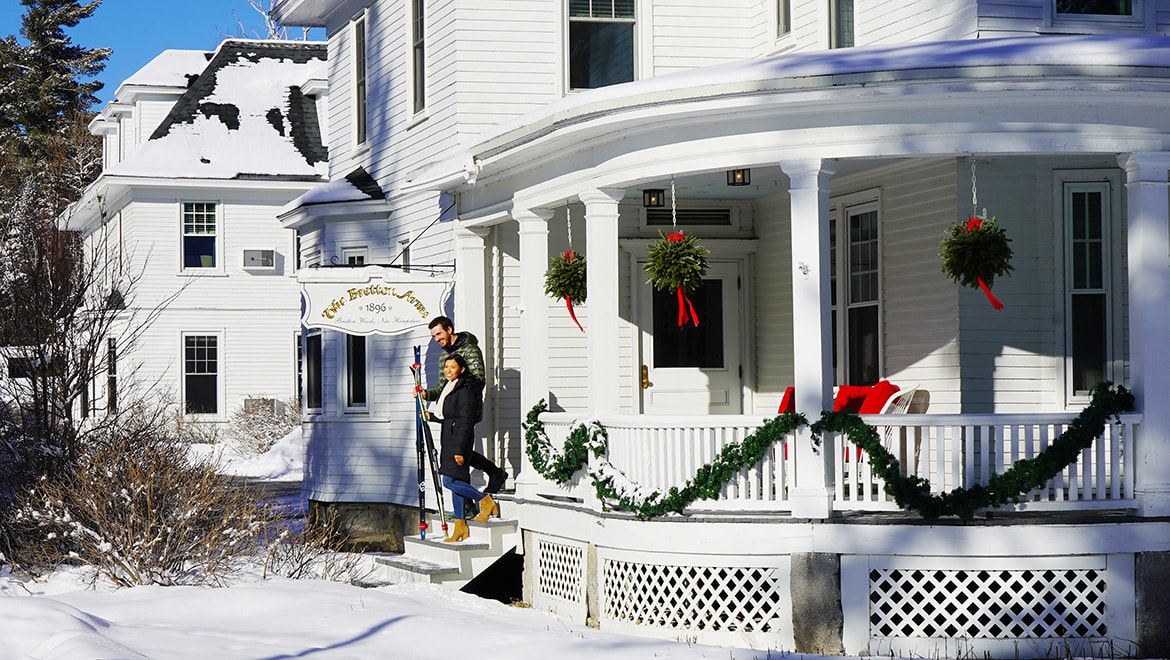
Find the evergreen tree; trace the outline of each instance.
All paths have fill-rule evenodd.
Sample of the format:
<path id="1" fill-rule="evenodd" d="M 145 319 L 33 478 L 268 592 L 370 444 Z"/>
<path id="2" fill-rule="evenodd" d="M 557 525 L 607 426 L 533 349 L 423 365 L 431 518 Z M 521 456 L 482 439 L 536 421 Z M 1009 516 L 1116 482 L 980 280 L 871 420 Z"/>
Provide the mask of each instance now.
<path id="1" fill-rule="evenodd" d="M 103 86 L 92 77 L 102 71 L 111 51 L 107 48 L 87 48 L 74 44 L 65 32 L 93 14 L 102 1 L 96 0 L 83 4 L 75 0 L 19 0 L 26 9 L 20 32 L 28 44 L 21 44 L 11 35 L 0 43 L 0 79 L 10 81 L 0 85 L 0 109 L 4 124 L 0 126 L 0 138 L 5 140 L 4 155 L 40 160 L 46 158 L 51 136 L 62 133 L 77 115 L 85 115 L 98 100 L 95 95 Z"/>

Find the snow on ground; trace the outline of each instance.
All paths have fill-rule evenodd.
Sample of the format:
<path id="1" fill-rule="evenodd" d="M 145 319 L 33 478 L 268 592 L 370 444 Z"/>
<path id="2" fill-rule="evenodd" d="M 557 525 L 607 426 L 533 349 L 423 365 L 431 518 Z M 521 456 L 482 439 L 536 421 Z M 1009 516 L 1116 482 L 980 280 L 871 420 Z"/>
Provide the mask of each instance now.
<path id="1" fill-rule="evenodd" d="M 89 582 L 81 569 L 62 570 L 37 583 L 14 575 L 0 568 L 0 660 L 186 659 L 389 658 L 408 660 L 445 660 L 456 657 L 520 660 L 590 660 L 697 659 L 742 660 L 755 658 L 817 660 L 820 656 L 698 645 L 613 634 L 575 624 L 547 612 L 507 605 L 434 585 L 396 585 L 368 588 L 318 580 L 262 579 L 254 573 L 225 588 L 141 586 L 124 590 Z M 212 445 L 192 445 L 196 455 L 216 457 L 225 473 L 268 480 L 299 481 L 305 448 L 297 429 L 260 457 L 245 457 L 228 442 Z"/>
<path id="2" fill-rule="evenodd" d="M 504 605 L 433 585 L 395 585 L 368 589 L 327 581 L 253 580 L 223 588 L 175 587 L 140 587 L 115 591 L 85 588 L 77 573 L 59 573 L 43 584 L 25 584 L 6 574 L 0 577 L 0 659 L 155 659 L 356 658 L 448 659 L 452 657 L 498 658 L 511 660 L 574 659 L 638 660 L 650 658 L 738 660 L 769 657 L 767 652 L 694 645 L 610 634 L 569 623 L 548 613 Z"/>

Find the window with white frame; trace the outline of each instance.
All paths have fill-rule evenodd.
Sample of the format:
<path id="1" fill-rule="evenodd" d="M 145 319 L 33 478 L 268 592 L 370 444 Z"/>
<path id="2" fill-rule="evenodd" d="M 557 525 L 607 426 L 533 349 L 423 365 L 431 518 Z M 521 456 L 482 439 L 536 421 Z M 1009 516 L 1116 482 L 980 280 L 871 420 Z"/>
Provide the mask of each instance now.
<path id="1" fill-rule="evenodd" d="M 1111 236 L 1114 212 L 1110 181 L 1065 181 L 1061 187 L 1065 237 L 1065 306 L 1067 395 L 1073 399 L 1087 397 L 1096 384 L 1112 379 L 1113 342 L 1112 338 L 1113 302 L 1111 294 L 1113 261 Z"/>
<path id="2" fill-rule="evenodd" d="M 304 392 L 303 397 L 304 405 L 307 410 L 321 410 L 323 400 L 322 347 L 322 336 L 320 331 L 314 331 L 304 336 Z"/>
<path id="3" fill-rule="evenodd" d="M 368 132 L 367 68 L 367 16 L 363 13 L 352 21 L 351 30 L 353 49 L 352 73 L 354 137 L 356 145 L 363 145 L 367 142 Z"/>
<path id="4" fill-rule="evenodd" d="M 879 203 L 875 201 L 837 206 L 830 218 L 830 293 L 832 306 L 833 358 L 834 371 L 840 383 L 855 385 L 871 385 L 880 380 L 883 360 L 880 315 L 880 302 L 881 283 Z M 844 222 L 837 222 L 840 217 L 846 218 Z"/>
<path id="5" fill-rule="evenodd" d="M 1052 26 L 1069 30 L 1082 31 L 1098 31 L 1102 29 L 1133 30 L 1145 29 L 1148 21 L 1156 20 L 1153 15 L 1156 11 L 1154 5 L 1148 4 L 1149 0 L 1052 0 L 1048 5 Z"/>
<path id="6" fill-rule="evenodd" d="M 568 31 L 569 89 L 592 89 L 634 80 L 635 34 L 635 0 L 568 0 Z"/>
<path id="7" fill-rule="evenodd" d="M 345 404 L 348 409 L 365 409 L 367 405 L 367 344 L 365 336 L 345 334 L 346 373 Z"/>
<path id="8" fill-rule="evenodd" d="M 214 202 L 182 202 L 182 264 L 184 270 L 205 269 L 216 269 L 218 264 L 218 205 Z"/>
<path id="9" fill-rule="evenodd" d="M 830 0 L 830 48 L 848 48 L 855 46 L 854 13 L 854 0 Z"/>
<path id="10" fill-rule="evenodd" d="M 776 0 L 776 22 L 777 38 L 785 36 L 791 33 L 792 29 L 791 20 L 791 0 Z"/>
<path id="11" fill-rule="evenodd" d="M 1055 0 L 1055 7 L 1057 15 L 1073 15 L 1084 16 L 1088 15 L 1109 16 L 1134 16 L 1135 4 L 1140 4 L 1141 0 Z"/>
<path id="12" fill-rule="evenodd" d="M 219 386 L 219 338 L 215 335 L 185 335 L 183 339 L 184 375 L 184 408 L 186 413 L 199 414 L 218 414 Z"/>
<path id="13" fill-rule="evenodd" d="M 424 111 L 426 106 L 426 77 L 425 66 L 426 62 L 425 53 L 426 49 L 425 32 L 425 5 L 424 0 L 409 0 L 411 9 L 411 20 L 412 28 L 411 35 L 412 87 L 413 113 L 418 114 Z"/>

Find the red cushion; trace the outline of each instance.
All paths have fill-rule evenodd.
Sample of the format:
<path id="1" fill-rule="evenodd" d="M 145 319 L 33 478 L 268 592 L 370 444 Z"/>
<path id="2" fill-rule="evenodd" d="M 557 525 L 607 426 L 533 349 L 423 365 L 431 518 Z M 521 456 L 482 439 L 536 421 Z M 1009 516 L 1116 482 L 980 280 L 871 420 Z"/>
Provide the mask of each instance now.
<path id="1" fill-rule="evenodd" d="M 858 412 L 873 388 L 869 386 L 840 385 L 835 398 L 833 408 L 834 412 L 847 412 L 856 413 Z"/>
<path id="2" fill-rule="evenodd" d="M 871 391 L 862 404 L 859 410 L 859 414 L 876 414 L 881 412 L 884 405 L 892 395 L 901 389 L 887 380 L 882 380 L 873 386 Z"/>
<path id="3" fill-rule="evenodd" d="M 785 391 L 781 402 L 778 409 L 778 414 L 793 412 L 795 412 L 794 390 L 794 386 L 788 386 Z"/>

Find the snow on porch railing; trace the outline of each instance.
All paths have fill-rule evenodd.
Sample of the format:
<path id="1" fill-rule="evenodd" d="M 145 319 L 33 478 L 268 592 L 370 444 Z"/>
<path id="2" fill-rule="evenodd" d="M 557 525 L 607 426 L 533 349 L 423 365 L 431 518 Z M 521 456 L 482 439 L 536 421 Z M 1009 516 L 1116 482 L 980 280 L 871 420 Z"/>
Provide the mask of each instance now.
<path id="1" fill-rule="evenodd" d="M 898 459 L 904 474 L 914 474 L 930 482 L 932 494 L 986 484 L 991 474 L 1007 472 L 1017 460 L 1035 458 L 1066 430 L 1076 415 L 1028 414 L 998 415 L 866 415 L 861 418 L 876 427 L 886 447 Z M 1140 414 L 1121 415 L 1121 422 L 1107 425 L 1104 433 L 1074 461 L 1043 486 L 1022 496 L 1016 510 L 1120 508 L 1134 505 L 1132 464 L 1134 431 L 1140 421 Z M 862 452 L 838 435 L 832 444 L 835 448 L 835 510 L 898 510 L 897 504 L 885 492 Z"/>
<path id="2" fill-rule="evenodd" d="M 765 420 L 758 415 L 673 416 L 613 415 L 600 419 L 607 431 L 610 463 L 643 488 L 665 492 L 672 487 L 681 487 L 694 476 L 698 468 L 711 462 L 727 444 L 739 442 L 754 432 Z M 784 460 L 784 447 L 779 442 L 759 463 L 739 472 L 723 489 L 718 500 L 698 500 L 687 509 L 691 511 L 715 510 L 724 511 L 788 511 L 787 488 L 792 462 Z M 563 488 L 546 481 L 540 492 L 598 505 L 592 484 L 583 472 Z M 558 449 L 572 428 L 582 421 L 579 417 L 566 413 L 545 413 L 540 418 L 550 439 Z"/>
<path id="3" fill-rule="evenodd" d="M 875 426 L 904 469 L 930 481 L 934 493 L 986 483 L 991 474 L 1006 472 L 1017 460 L 1036 457 L 1065 430 L 1075 414 L 974 415 L 864 415 L 861 419 Z M 757 415 L 672 416 L 615 415 L 599 419 L 607 430 L 610 463 L 643 488 L 663 491 L 684 485 L 726 445 L 751 435 L 764 420 Z M 1017 508 L 1033 510 L 1112 508 L 1133 507 L 1132 439 L 1141 415 L 1121 415 L 1121 423 L 1108 425 L 1103 436 L 1045 486 L 1023 496 Z M 687 511 L 789 511 L 788 492 L 796 466 L 791 437 L 787 438 L 788 452 L 780 442 L 757 464 L 738 473 L 723 489 L 719 500 L 697 500 Z M 864 454 L 839 434 L 831 434 L 822 445 L 833 448 L 835 510 L 875 511 L 899 510 L 897 505 L 883 490 L 881 480 L 874 477 Z M 600 509 L 592 484 L 583 470 L 564 487 L 538 478 L 537 494 L 553 499 L 576 501 Z M 558 451 L 571 429 L 584 420 L 571 413 L 546 413 L 540 416 L 550 439 Z"/>

